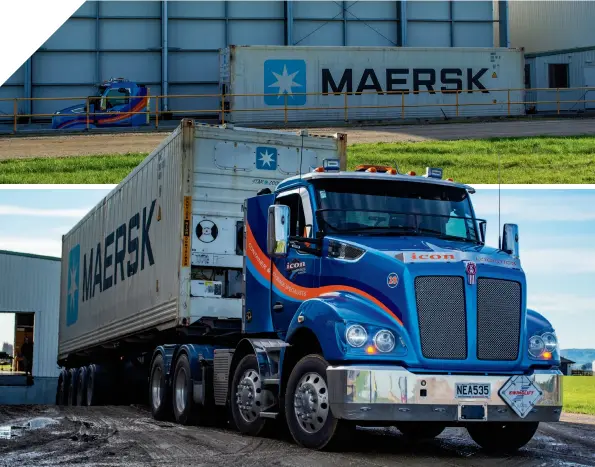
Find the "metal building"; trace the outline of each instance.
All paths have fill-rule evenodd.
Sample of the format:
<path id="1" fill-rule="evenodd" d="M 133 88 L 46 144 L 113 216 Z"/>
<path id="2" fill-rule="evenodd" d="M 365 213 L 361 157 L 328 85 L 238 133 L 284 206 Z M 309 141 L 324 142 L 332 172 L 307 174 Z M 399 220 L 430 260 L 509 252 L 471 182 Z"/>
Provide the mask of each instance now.
<path id="1" fill-rule="evenodd" d="M 453 1 L 446 0 L 424 1 L 169 1 L 88 1 L 0 88 L 0 98 L 29 97 L 86 97 L 94 94 L 94 86 L 110 78 L 124 77 L 149 86 L 151 95 L 178 95 L 217 94 L 219 78 L 218 50 L 229 45 L 322 45 L 450 47 L 481 47 L 508 46 L 507 0 Z M 160 100 L 160 110 L 187 111 L 218 109 L 220 104 L 218 97 L 191 98 L 181 97 Z M 20 113 L 48 114 L 78 102 L 73 101 L 23 100 L 18 103 Z M 13 101 L 0 101 L 0 114 L 13 114 Z"/>
<path id="2" fill-rule="evenodd" d="M 60 259 L 56 258 L 4 251 L 0 251 L 0 313 L 15 313 L 15 351 L 18 351 L 22 331 L 30 334 L 32 326 L 33 348 L 32 379 L 25 376 L 20 372 L 0 374 L 0 404 L 54 404 L 59 370 L 57 363 L 60 279 Z"/>
<path id="3" fill-rule="evenodd" d="M 546 1 L 510 1 L 510 38 L 511 46 L 525 49 L 525 82 L 527 107 L 538 112 L 572 113 L 595 110 L 595 29 L 592 24 L 595 17 L 595 2 L 589 1 L 561 0 L 550 0 Z M 588 87 L 594 87 L 592 92 Z"/>

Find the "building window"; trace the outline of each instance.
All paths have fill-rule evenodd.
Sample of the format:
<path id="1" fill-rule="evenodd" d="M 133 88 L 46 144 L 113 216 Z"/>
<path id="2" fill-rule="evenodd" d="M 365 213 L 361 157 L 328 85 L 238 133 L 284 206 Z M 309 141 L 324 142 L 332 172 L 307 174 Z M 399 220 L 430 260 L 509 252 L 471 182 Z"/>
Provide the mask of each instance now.
<path id="1" fill-rule="evenodd" d="M 551 88 L 569 88 L 568 64 L 548 64 L 549 86 Z"/>
<path id="2" fill-rule="evenodd" d="M 531 88 L 531 79 L 530 68 L 530 64 L 525 64 L 524 71 L 524 80 L 526 90 Z"/>

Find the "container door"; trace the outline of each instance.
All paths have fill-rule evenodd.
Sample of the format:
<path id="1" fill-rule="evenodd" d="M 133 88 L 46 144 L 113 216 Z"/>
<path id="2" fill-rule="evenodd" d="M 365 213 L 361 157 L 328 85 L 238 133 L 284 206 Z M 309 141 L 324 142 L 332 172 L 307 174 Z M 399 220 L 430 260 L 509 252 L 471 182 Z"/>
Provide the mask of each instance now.
<path id="1" fill-rule="evenodd" d="M 271 296 L 272 313 L 275 330 L 280 333 L 285 333 L 290 323 L 302 302 L 314 294 L 314 290 L 319 284 L 319 275 L 320 261 L 318 257 L 314 255 L 290 249 L 287 258 L 273 258 L 273 284 Z M 313 214 L 308 193 L 303 187 L 283 194 L 277 197 L 276 204 L 289 206 L 291 215 L 290 222 L 290 235 L 310 237 L 313 235 Z"/>
<path id="2" fill-rule="evenodd" d="M 585 108 L 591 110 L 595 109 L 595 67 L 584 67 L 584 77 L 585 87 L 589 88 L 591 89 L 586 89 L 585 96 Z"/>

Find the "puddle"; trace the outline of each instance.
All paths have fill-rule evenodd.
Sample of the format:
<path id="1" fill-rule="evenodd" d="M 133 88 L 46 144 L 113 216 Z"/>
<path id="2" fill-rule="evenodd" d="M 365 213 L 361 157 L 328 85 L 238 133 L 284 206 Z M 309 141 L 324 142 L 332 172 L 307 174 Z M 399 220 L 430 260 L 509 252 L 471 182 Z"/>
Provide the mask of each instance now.
<path id="1" fill-rule="evenodd" d="M 35 418 L 28 421 L 22 425 L 18 426 L 0 426 L 0 439 L 11 439 L 18 436 L 22 435 L 24 430 L 35 430 L 44 428 L 50 425 L 57 424 L 58 421 L 50 418 L 40 417 L 39 418 Z"/>

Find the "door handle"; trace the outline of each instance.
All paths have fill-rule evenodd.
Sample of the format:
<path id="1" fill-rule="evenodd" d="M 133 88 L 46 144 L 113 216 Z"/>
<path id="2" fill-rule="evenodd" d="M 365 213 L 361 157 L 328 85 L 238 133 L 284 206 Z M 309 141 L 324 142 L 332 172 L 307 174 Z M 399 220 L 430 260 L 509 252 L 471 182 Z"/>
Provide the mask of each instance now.
<path id="1" fill-rule="evenodd" d="M 282 312 L 284 307 L 282 303 L 277 301 L 273 307 L 273 311 L 278 312 Z"/>

